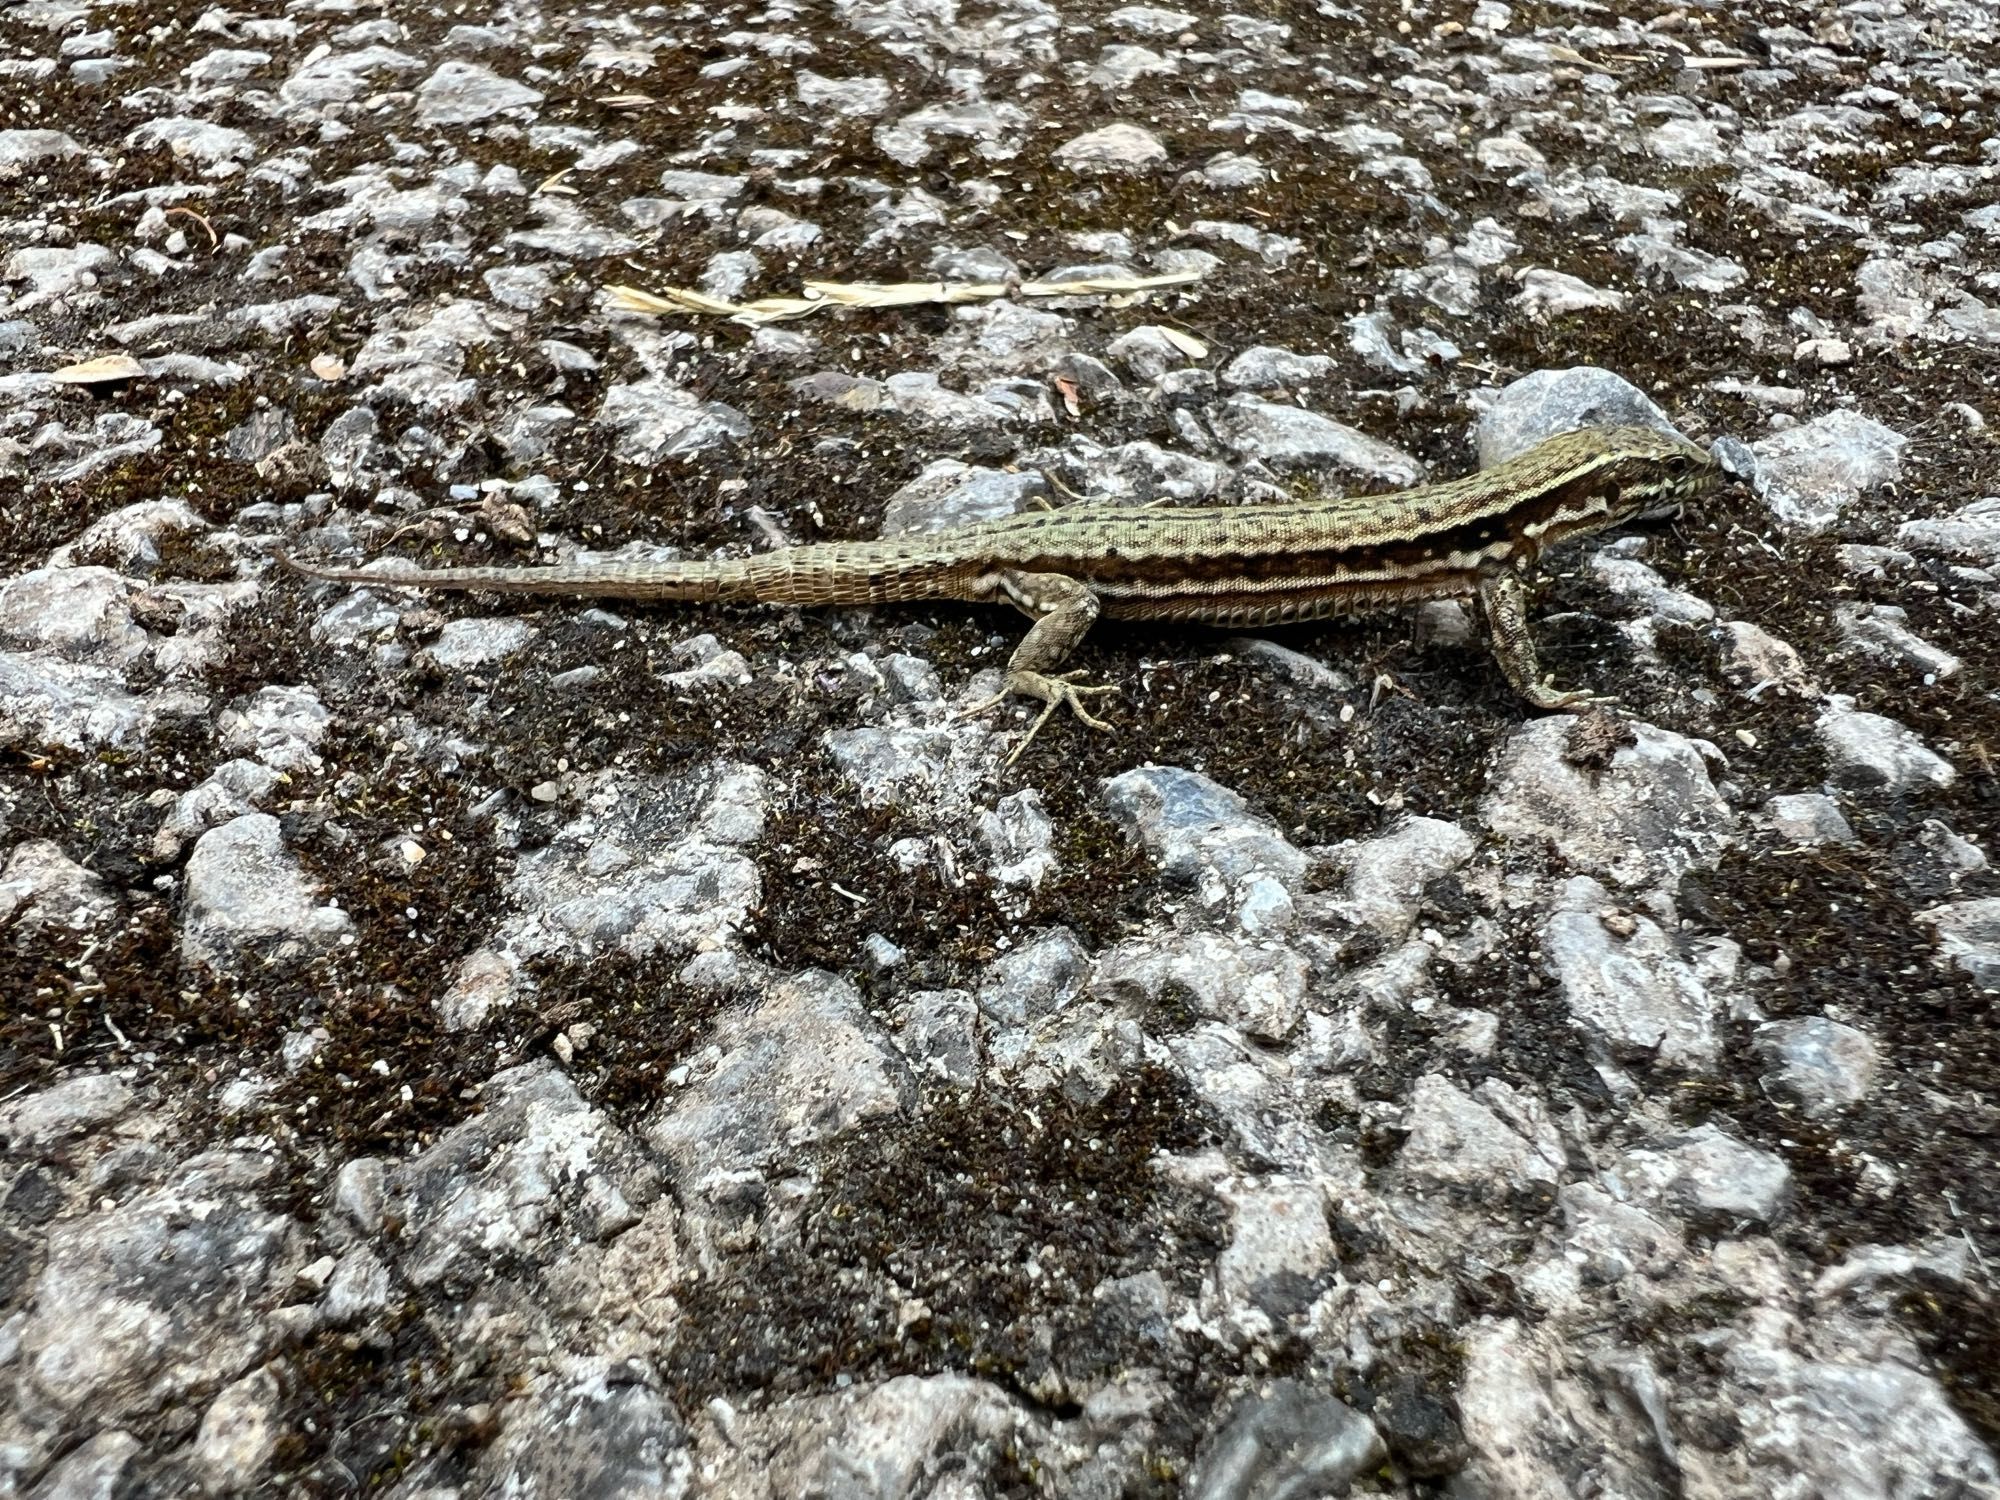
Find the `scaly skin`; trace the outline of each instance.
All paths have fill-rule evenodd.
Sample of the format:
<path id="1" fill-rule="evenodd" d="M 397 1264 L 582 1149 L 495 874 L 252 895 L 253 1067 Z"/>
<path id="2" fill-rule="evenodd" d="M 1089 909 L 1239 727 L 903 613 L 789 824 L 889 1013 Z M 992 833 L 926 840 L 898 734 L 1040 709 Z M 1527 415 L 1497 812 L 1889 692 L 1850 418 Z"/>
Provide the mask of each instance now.
<path id="1" fill-rule="evenodd" d="M 1139 508 L 1088 504 L 896 539 L 803 545 L 736 560 L 577 564 L 530 568 L 461 568 L 388 572 L 287 563 L 311 577 L 358 584 L 608 597 L 638 602 L 693 601 L 850 605 L 938 599 L 1013 604 L 1036 621 L 1011 658 L 1001 695 L 1029 695 L 1047 705 L 1015 756 L 1059 705 L 1101 729 L 1081 699 L 1107 689 L 1077 686 L 1058 670 L 1099 615 L 1249 627 L 1376 610 L 1434 598 L 1478 598 L 1498 662 L 1518 693 L 1537 709 L 1568 709 L 1599 700 L 1542 683 L 1525 618 L 1526 579 L 1546 547 L 1633 520 L 1671 514 L 1721 481 L 1722 468 L 1708 453 L 1675 435 L 1627 426 L 1565 433 L 1479 474 L 1389 495 L 1327 498 L 1238 507 Z"/>

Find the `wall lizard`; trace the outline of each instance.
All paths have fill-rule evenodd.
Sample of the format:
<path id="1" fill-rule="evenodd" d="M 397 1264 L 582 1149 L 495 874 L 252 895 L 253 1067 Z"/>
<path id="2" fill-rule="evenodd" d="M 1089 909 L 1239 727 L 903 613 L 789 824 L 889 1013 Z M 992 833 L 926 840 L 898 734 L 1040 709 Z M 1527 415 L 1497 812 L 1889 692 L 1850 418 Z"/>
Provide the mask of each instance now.
<path id="1" fill-rule="evenodd" d="M 1707 452 L 1677 436 L 1643 427 L 1613 427 L 1561 434 L 1476 475 L 1386 495 L 1320 498 L 1232 507 L 1140 507 L 1088 504 L 884 540 L 808 544 L 732 560 L 671 562 L 596 562 L 521 568 L 472 567 L 390 572 L 286 563 L 310 577 L 364 585 L 583 595 L 629 600 L 848 605 L 936 599 L 1011 604 L 1035 621 L 1010 658 L 1001 692 L 964 712 L 981 713 L 1015 693 L 1046 705 L 1010 762 L 1062 705 L 1091 727 L 1109 728 L 1083 701 L 1112 687 L 1080 685 L 1061 665 L 1099 616 L 1257 627 L 1369 611 L 1438 598 L 1477 599 L 1498 664 L 1519 695 L 1538 710 L 1574 709 L 1609 699 L 1554 688 L 1541 678 L 1526 618 L 1526 581 L 1541 553 L 1559 542 L 1631 521 L 1668 516 L 1721 481 L 1724 467 Z"/>

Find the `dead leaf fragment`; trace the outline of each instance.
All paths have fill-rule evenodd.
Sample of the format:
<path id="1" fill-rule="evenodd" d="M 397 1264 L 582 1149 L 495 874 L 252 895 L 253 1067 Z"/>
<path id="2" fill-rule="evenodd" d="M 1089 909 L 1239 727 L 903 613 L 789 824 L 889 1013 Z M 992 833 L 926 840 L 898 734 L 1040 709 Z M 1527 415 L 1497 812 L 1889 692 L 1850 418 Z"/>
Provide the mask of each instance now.
<path id="1" fill-rule="evenodd" d="M 605 287 L 609 304 L 617 310 L 650 314 L 678 313 L 722 317 L 752 327 L 809 316 L 837 307 L 888 308 L 925 304 L 965 304 L 1006 298 L 1037 298 L 1091 296 L 1120 297 L 1189 284 L 1201 278 L 1199 272 L 1180 272 L 1142 277 L 1094 277 L 1058 282 L 955 283 L 935 282 L 885 284 L 805 281 L 798 297 L 769 297 L 741 305 L 688 289 L 665 287 L 657 294 L 618 284 Z"/>
<path id="2" fill-rule="evenodd" d="M 132 356 L 123 353 L 106 355 L 61 368 L 51 373 L 50 378 L 66 384 L 87 385 L 144 377 L 146 372 L 142 364 Z"/>
<path id="3" fill-rule="evenodd" d="M 1205 342 L 1190 334 L 1166 325 L 1157 325 L 1163 338 L 1192 360 L 1198 361 L 1206 358 L 1210 350 Z"/>
<path id="4" fill-rule="evenodd" d="M 504 500 L 493 494 L 487 494 L 479 507 L 479 518 L 491 534 L 502 540 L 518 545 L 528 545 L 536 539 L 532 520 L 526 508 L 517 502 Z"/>

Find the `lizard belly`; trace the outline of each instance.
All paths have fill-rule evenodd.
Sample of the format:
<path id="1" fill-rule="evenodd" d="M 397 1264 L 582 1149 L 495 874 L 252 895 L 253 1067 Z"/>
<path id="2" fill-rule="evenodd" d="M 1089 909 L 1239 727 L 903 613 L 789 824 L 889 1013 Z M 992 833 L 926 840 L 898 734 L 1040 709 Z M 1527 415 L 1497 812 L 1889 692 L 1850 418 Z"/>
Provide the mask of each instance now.
<path id="1" fill-rule="evenodd" d="M 1218 580 L 1211 591 L 1196 592 L 1183 583 L 1180 593 L 1158 596 L 1105 589 L 1099 593 L 1105 618 L 1129 620 L 1179 621 L 1238 627 L 1281 624 L 1376 612 L 1433 599 L 1473 597 L 1478 591 L 1478 574 L 1469 569 L 1410 579 L 1374 581 L 1330 588 L 1324 580 L 1307 577 L 1277 587 L 1268 582 L 1250 591 Z"/>

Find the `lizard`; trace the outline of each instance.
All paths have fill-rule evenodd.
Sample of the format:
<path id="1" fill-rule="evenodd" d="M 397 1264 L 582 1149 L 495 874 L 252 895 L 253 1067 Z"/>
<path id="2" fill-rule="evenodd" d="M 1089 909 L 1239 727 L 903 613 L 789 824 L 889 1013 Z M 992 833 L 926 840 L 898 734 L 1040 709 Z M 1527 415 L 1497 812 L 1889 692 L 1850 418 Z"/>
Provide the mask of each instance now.
<path id="1" fill-rule="evenodd" d="M 314 578 L 359 585 L 591 596 L 633 601 L 749 602 L 810 606 L 949 600 L 1013 605 L 1034 621 L 1007 664 L 1001 690 L 963 713 L 981 714 L 1014 694 L 1042 701 L 1043 710 L 1007 759 L 1011 764 L 1060 706 L 1094 729 L 1110 729 L 1084 701 L 1114 688 L 1082 684 L 1061 666 L 1098 618 L 1192 622 L 1231 627 L 1267 626 L 1372 611 L 1443 597 L 1477 600 L 1498 665 L 1519 696 L 1539 711 L 1575 710 L 1614 699 L 1556 688 L 1542 678 L 1527 621 L 1527 584 L 1538 558 L 1557 543 L 1632 521 L 1670 517 L 1723 480 L 1723 463 L 1677 433 L 1624 425 L 1564 432 L 1476 474 L 1385 495 L 1329 496 L 1238 506 L 1142 507 L 1089 503 L 880 540 L 812 543 L 729 560 L 584 562 L 531 567 L 461 567 L 392 572 L 312 565 L 278 554 L 289 567 Z"/>

